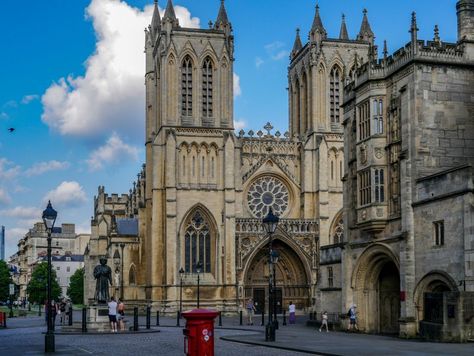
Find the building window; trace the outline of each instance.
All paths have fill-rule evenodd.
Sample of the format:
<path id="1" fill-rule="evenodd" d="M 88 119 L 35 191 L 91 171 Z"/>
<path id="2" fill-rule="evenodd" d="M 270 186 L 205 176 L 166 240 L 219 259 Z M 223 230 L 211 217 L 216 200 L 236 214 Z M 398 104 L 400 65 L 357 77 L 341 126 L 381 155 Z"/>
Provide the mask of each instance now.
<path id="1" fill-rule="evenodd" d="M 360 173 L 359 174 L 359 197 L 360 205 L 362 206 L 371 203 L 371 177 L 370 170 L 367 170 Z"/>
<path id="2" fill-rule="evenodd" d="M 67 266 L 67 267 L 66 271 L 69 272 L 70 272 L 70 266 Z"/>
<path id="3" fill-rule="evenodd" d="M 195 158 L 193 155 L 192 160 L 192 175 L 194 178 L 195 174 Z"/>
<path id="4" fill-rule="evenodd" d="M 129 273 L 129 285 L 135 285 L 136 283 L 136 274 L 135 267 L 133 264 L 130 268 Z"/>
<path id="5" fill-rule="evenodd" d="M 334 180 L 334 163 L 331 159 L 331 180 Z"/>
<path id="6" fill-rule="evenodd" d="M 340 82 L 341 78 L 339 69 L 335 65 L 332 69 L 330 73 L 330 111 L 331 123 L 340 123 L 340 101 L 341 97 L 340 92 L 340 86 L 341 88 Z"/>
<path id="7" fill-rule="evenodd" d="M 359 106 L 358 108 L 359 126 L 358 124 L 359 132 L 359 140 L 362 140 L 370 136 L 370 110 L 369 103 L 370 102 L 366 101 Z"/>
<path id="8" fill-rule="evenodd" d="M 59 272 L 60 268 L 59 266 L 55 268 L 57 269 L 55 270 L 58 270 Z"/>
<path id="9" fill-rule="evenodd" d="M 204 218 L 203 214 L 198 210 L 192 214 L 192 217 L 186 228 L 184 237 L 185 243 L 185 272 L 196 272 L 196 266 L 197 262 L 201 262 L 203 266 L 203 272 L 207 273 L 211 273 L 211 235 L 209 225 Z"/>
<path id="10" fill-rule="evenodd" d="M 59 246 L 59 241 L 56 241 L 56 246 Z"/>
<path id="11" fill-rule="evenodd" d="M 181 86 L 182 106 L 182 112 L 181 110 L 183 116 L 192 116 L 192 73 L 193 69 L 192 62 L 190 56 L 186 56 L 182 63 L 182 82 Z"/>
<path id="12" fill-rule="evenodd" d="M 375 169 L 374 172 L 374 188 L 375 202 L 379 203 L 385 201 L 384 192 L 384 169 Z"/>
<path id="13" fill-rule="evenodd" d="M 435 246 L 443 246 L 444 244 L 444 220 L 440 221 L 437 221 L 433 223 L 434 231 L 434 238 Z"/>
<path id="14" fill-rule="evenodd" d="M 214 157 L 212 157 L 211 160 L 211 178 L 214 178 L 215 174 L 215 164 Z"/>
<path id="15" fill-rule="evenodd" d="M 333 287 L 334 283 L 333 282 L 333 269 L 332 267 L 328 267 L 327 269 L 328 277 L 328 287 Z"/>
<path id="16" fill-rule="evenodd" d="M 209 57 L 204 60 L 202 71 L 202 111 L 203 117 L 213 117 L 213 68 L 211 59 Z"/>
<path id="17" fill-rule="evenodd" d="M 186 176 L 186 158 L 187 157 L 183 156 L 182 161 L 182 172 L 183 176 Z"/>
<path id="18" fill-rule="evenodd" d="M 333 236 L 333 242 L 334 244 L 338 244 L 343 242 L 344 234 L 344 226 L 342 214 L 337 222 L 337 224 L 334 229 Z"/>
<path id="19" fill-rule="evenodd" d="M 382 99 L 377 100 L 377 99 L 373 101 L 373 109 L 372 113 L 373 121 L 373 127 L 372 129 L 374 134 L 383 134 L 384 130 L 383 109 L 383 103 Z"/>

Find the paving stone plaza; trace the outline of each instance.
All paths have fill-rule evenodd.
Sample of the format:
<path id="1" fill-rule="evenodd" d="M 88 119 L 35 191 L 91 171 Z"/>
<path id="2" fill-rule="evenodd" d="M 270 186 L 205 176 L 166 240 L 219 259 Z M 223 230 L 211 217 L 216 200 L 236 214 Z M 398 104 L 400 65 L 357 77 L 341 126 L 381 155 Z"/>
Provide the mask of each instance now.
<path id="1" fill-rule="evenodd" d="M 264 342 L 264 326 L 239 326 L 238 318 L 223 318 L 223 327 L 216 327 L 215 354 L 229 356 L 246 354 L 246 356 L 261 355 L 301 355 L 305 354 L 334 355 L 472 355 L 474 348 L 472 343 L 462 344 L 434 343 L 417 340 L 405 340 L 386 336 L 339 332 L 319 333 L 317 329 L 306 326 L 306 317 L 300 316 L 295 325 L 280 326 L 274 343 Z M 153 326 L 148 333 L 145 329 L 145 318 L 139 317 L 140 332 L 119 334 L 105 333 L 100 334 L 62 333 L 60 326 L 56 325 L 56 355 L 123 355 L 142 354 L 170 356 L 183 354 L 183 320 L 180 327 L 176 327 L 176 320 L 171 318 L 161 318 L 159 327 Z M 0 355 L 43 355 L 45 333 L 44 317 L 31 316 L 8 319 L 6 329 L 0 329 Z M 75 320 L 80 320 L 80 312 L 75 311 Z"/>

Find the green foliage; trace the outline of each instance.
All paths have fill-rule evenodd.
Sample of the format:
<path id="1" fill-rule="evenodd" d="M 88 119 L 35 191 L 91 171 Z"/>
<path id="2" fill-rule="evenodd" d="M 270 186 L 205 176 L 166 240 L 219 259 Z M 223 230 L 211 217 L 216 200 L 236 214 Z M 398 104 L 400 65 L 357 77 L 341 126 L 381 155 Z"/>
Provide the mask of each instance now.
<path id="1" fill-rule="evenodd" d="M 9 299 L 9 284 L 12 283 L 7 263 L 5 261 L 1 260 L 0 261 L 0 301 L 5 301 Z"/>
<path id="2" fill-rule="evenodd" d="M 67 293 L 71 300 L 73 304 L 79 304 L 83 303 L 84 297 L 84 268 L 79 268 L 81 269 L 76 270 L 74 274 L 70 278 L 70 284 L 67 290 Z"/>
<path id="3" fill-rule="evenodd" d="M 39 303 L 44 303 L 47 298 L 47 264 L 48 263 L 44 262 L 37 265 L 32 274 L 30 282 L 28 283 L 27 290 L 30 302 Z M 52 269 L 52 299 L 57 301 L 61 295 L 61 289 L 57 281 L 56 273 L 54 269 Z"/>

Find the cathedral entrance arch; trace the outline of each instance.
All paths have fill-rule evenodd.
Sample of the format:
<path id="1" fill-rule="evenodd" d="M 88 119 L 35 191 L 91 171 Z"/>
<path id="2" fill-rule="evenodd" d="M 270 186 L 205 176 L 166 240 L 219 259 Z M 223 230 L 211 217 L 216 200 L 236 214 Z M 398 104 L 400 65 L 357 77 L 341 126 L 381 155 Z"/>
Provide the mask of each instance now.
<path id="1" fill-rule="evenodd" d="M 368 248 L 362 253 L 355 268 L 352 280 L 352 287 L 354 291 L 354 302 L 357 306 L 359 328 L 367 332 L 372 332 L 390 334 L 395 334 L 399 332 L 399 326 L 398 321 L 400 314 L 400 277 L 398 265 L 398 261 L 390 249 L 386 245 L 378 244 Z"/>
<path id="2" fill-rule="evenodd" d="M 303 262 L 295 251 L 286 243 L 278 239 L 273 239 L 273 248 L 278 250 L 280 256 L 278 262 L 275 267 L 276 277 L 276 295 L 277 313 L 281 313 L 283 309 L 286 309 L 291 300 L 296 306 L 300 310 L 309 306 L 310 299 L 309 280 Z M 268 286 L 269 270 L 268 257 L 269 253 L 267 243 L 253 256 L 244 275 L 244 282 L 245 298 L 253 297 L 258 313 L 263 311 L 268 312 Z"/>

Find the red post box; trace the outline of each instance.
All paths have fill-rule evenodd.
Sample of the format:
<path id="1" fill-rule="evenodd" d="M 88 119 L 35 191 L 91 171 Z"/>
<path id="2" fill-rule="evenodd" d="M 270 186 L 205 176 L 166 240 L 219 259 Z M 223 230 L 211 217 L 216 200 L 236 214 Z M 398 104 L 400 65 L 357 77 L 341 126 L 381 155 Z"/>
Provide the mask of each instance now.
<path id="1" fill-rule="evenodd" d="M 184 337 L 184 353 L 188 356 L 214 356 L 214 320 L 218 315 L 219 313 L 215 311 L 204 309 L 195 309 L 191 311 L 183 312 L 182 315 L 186 320 L 186 325 L 183 331 Z"/>

